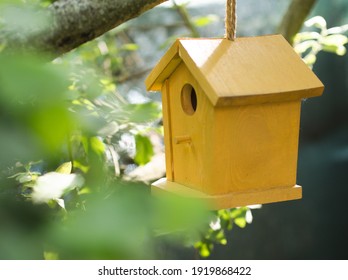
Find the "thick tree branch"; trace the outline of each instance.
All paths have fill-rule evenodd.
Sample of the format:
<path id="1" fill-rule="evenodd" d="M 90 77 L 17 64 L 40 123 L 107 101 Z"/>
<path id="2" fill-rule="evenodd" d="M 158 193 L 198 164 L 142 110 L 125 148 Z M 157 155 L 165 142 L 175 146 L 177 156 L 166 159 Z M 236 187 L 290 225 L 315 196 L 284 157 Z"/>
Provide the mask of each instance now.
<path id="1" fill-rule="evenodd" d="M 305 20 L 316 2 L 316 0 L 292 0 L 292 1 L 280 25 L 279 26 L 277 31 L 281 34 L 292 44 L 294 36 L 299 32 Z"/>
<path id="2" fill-rule="evenodd" d="M 86 42 L 91 40 L 101 35 L 119 25 L 133 18 L 138 16 L 144 12 L 167 0 L 70 0 L 58 0 L 48 7 L 46 11 L 51 19 L 52 24 L 41 32 L 26 35 L 24 39 L 22 35 L 19 40 L 14 37 L 9 39 L 9 45 L 20 45 L 53 53 L 57 55 L 67 52 Z"/>

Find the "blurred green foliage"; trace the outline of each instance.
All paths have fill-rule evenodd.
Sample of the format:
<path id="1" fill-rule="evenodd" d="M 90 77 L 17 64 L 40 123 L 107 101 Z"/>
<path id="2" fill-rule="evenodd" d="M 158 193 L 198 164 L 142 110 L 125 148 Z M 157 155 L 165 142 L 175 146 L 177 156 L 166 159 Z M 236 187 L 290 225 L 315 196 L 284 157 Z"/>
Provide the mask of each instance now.
<path id="1" fill-rule="evenodd" d="M 194 246 L 199 252 L 202 257 L 208 257 L 211 253 L 214 248 L 214 244 L 227 245 L 226 230 L 232 230 L 234 225 L 236 225 L 241 228 L 245 228 L 247 224 L 252 222 L 252 217 L 251 210 L 247 207 L 242 207 L 240 208 L 228 209 L 224 209 L 217 211 L 217 214 L 211 222 L 209 228 L 201 240 L 195 243 Z"/>
<path id="2" fill-rule="evenodd" d="M 105 101 L 107 92 L 116 88 L 95 76 L 92 83 L 84 84 L 76 68 L 70 69 L 68 61 L 49 63 L 39 56 L 5 51 L 0 54 L 0 144 L 1 148 L 0 235 L 0 258 L 11 259 L 51 258 L 74 259 L 115 259 L 152 258 L 156 257 L 152 244 L 156 239 L 156 230 L 169 234 L 176 228 L 185 228 L 186 235 L 194 222 L 196 231 L 207 222 L 203 210 L 197 207 L 193 209 L 184 206 L 182 201 L 172 200 L 158 206 L 149 194 L 148 186 L 141 183 L 126 182 L 107 165 L 106 146 L 118 145 L 118 134 L 127 133 L 135 137 L 138 150 L 133 158 L 143 164 L 151 158 L 152 148 L 148 138 L 137 133 L 140 128 L 143 132 L 143 121 L 152 121 L 159 108 L 146 105 L 133 106 L 121 103 L 110 111 L 102 109 L 109 103 Z M 126 117 L 118 111 L 121 106 L 130 106 Z M 175 212 L 176 221 L 168 216 L 180 206 L 181 212 Z M 111 129 L 105 129 L 110 123 L 114 124 Z M 163 223 L 163 219 L 170 219 L 170 223 Z M 101 106 L 97 105 L 98 98 L 102 100 Z M 164 206 L 171 207 L 166 213 Z M 98 94 L 89 91 L 98 89 Z"/>
<path id="3" fill-rule="evenodd" d="M 160 104 L 152 101 L 136 104 L 129 103 L 118 91 L 116 81 L 124 72 L 124 55 L 137 50 L 138 46 L 131 43 L 117 45 L 114 30 L 51 62 L 45 54 L 6 48 L 6 35 L 0 32 L 0 259 L 132 259 L 159 258 L 158 244 L 166 242 L 195 247 L 202 256 L 207 258 L 215 243 L 226 244 L 225 231 L 232 229 L 233 223 L 244 228 L 252 212 L 247 208 L 243 208 L 211 212 L 198 202 L 190 199 L 164 196 L 159 199 L 150 195 L 149 185 L 142 183 L 123 180 L 128 167 L 147 164 L 155 153 L 149 134 L 162 132 L 159 126 L 161 115 Z M 0 25 L 18 36 L 27 31 L 23 24 L 40 29 L 43 22 L 34 17 L 36 9 L 44 7 L 55 1 L 23 0 L 1 1 Z M 193 23 L 199 26 L 208 24 L 213 18 L 200 18 Z M 26 21 L 14 23 L 14 19 L 20 18 Z"/>
<path id="4" fill-rule="evenodd" d="M 323 17 L 319 16 L 315 16 L 304 23 L 305 27 L 310 28 L 314 28 L 318 31 L 307 31 L 299 33 L 295 36 L 294 41 L 294 47 L 296 52 L 303 57 L 304 62 L 311 67 L 313 66 L 317 59 L 317 55 L 320 51 L 324 51 L 334 53 L 338 55 L 342 56 L 346 54 L 346 48 L 345 46 L 348 42 L 348 38 L 345 34 L 348 30 L 348 24 L 341 26 L 330 28 L 327 27 L 326 21 Z"/>

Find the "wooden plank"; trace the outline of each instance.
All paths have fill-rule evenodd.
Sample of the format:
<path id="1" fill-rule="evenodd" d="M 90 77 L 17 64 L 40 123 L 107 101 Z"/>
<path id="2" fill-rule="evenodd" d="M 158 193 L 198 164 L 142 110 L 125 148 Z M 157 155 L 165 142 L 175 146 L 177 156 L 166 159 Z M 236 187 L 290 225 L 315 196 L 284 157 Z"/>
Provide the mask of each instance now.
<path id="1" fill-rule="evenodd" d="M 152 184 L 152 193 L 155 195 L 161 195 L 165 191 L 176 195 L 188 197 L 201 200 L 202 202 L 206 203 L 207 207 L 213 210 L 223 209 L 246 206 L 250 205 L 271 203 L 298 199 L 302 198 L 302 187 L 297 185 L 286 187 L 278 187 L 264 190 L 240 192 L 233 192 L 222 195 L 208 195 L 204 193 L 175 182 L 170 182 L 165 179 L 160 179 Z"/>
<path id="2" fill-rule="evenodd" d="M 214 106 L 223 106 L 252 104 L 259 103 L 289 101 L 318 96 L 322 94 L 324 86 L 315 75 L 305 64 L 281 35 L 271 35 L 267 36 L 237 38 L 234 42 L 224 39 L 183 39 L 176 41 L 156 66 L 145 81 L 148 90 L 160 90 L 162 84 L 178 66 L 182 59 L 196 79 L 205 90 L 208 97 Z"/>
<path id="3" fill-rule="evenodd" d="M 171 74 L 181 62 L 183 60 L 179 57 L 178 48 L 178 42 L 177 40 L 165 54 L 154 68 L 146 79 L 145 83 L 147 90 L 156 91 L 161 90 L 162 85 L 164 82 Z"/>
<path id="4" fill-rule="evenodd" d="M 225 107 L 215 108 L 215 120 L 216 124 L 214 133 L 214 147 L 212 150 L 214 163 L 211 181 L 207 193 L 214 194 L 222 194 L 237 191 L 259 190 L 271 188 L 278 186 L 292 186 L 296 184 L 296 178 L 298 147 L 301 101 L 289 102 L 258 104 L 236 107 Z"/>
<path id="5" fill-rule="evenodd" d="M 208 184 L 209 175 L 212 170 L 213 159 L 211 157 L 213 133 L 214 120 L 213 119 L 214 111 L 212 106 L 199 84 L 194 78 L 188 70 L 186 66 L 182 63 L 174 72 L 169 79 L 170 94 L 169 99 L 171 111 L 171 125 L 172 141 L 182 140 L 182 136 L 191 140 L 180 144 L 173 144 L 174 177 L 176 182 L 182 183 L 195 189 L 204 191 Z M 195 92 L 197 105 L 196 110 L 193 114 L 185 112 L 183 102 L 188 100 L 182 97 L 182 91 L 187 84 L 191 85 Z"/>
<path id="6" fill-rule="evenodd" d="M 256 103 L 273 101 L 274 96 L 278 97 L 277 101 L 284 101 L 295 98 L 300 99 L 320 95 L 323 87 L 321 82 L 305 64 L 281 35 L 238 38 L 233 42 L 222 38 L 218 44 L 216 39 L 206 41 L 198 40 L 180 40 L 179 51 L 181 56 L 188 67 L 197 80 L 204 83 L 204 87 L 210 85 L 214 93 L 218 99 L 217 104 L 226 105 L 226 99 L 240 97 L 247 97 L 248 102 L 253 103 L 253 97 L 257 96 Z"/>
<path id="7" fill-rule="evenodd" d="M 185 136 L 175 136 L 174 139 L 174 143 L 176 144 L 180 144 L 189 143 L 189 145 L 192 141 L 192 140 L 190 136 L 183 135 Z"/>
<path id="8" fill-rule="evenodd" d="M 169 100 L 170 91 L 169 84 L 168 80 L 166 80 L 163 85 L 161 90 L 162 94 L 162 103 L 163 117 L 164 137 L 165 149 L 166 171 L 166 176 L 169 181 L 173 181 L 174 179 L 173 166 L 173 153 L 172 144 L 171 113 L 171 108 Z"/>

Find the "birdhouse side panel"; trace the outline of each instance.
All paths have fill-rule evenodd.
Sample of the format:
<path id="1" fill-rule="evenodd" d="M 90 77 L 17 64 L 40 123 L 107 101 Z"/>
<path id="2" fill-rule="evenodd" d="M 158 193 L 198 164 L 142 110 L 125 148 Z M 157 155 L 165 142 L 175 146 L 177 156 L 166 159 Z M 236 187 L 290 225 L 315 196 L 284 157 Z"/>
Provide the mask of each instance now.
<path id="1" fill-rule="evenodd" d="M 213 180 L 209 194 L 224 194 L 234 192 L 242 192 L 254 190 L 263 190 L 281 187 L 293 187 L 296 183 L 296 176 L 300 112 L 301 101 L 292 102 L 272 103 L 250 105 L 237 107 L 217 107 L 215 113 L 216 125 L 214 133 L 214 149 Z"/>
<path id="2" fill-rule="evenodd" d="M 212 157 L 213 123 L 214 112 L 211 104 L 197 81 L 188 70 L 186 66 L 182 63 L 169 78 L 169 92 L 170 118 L 172 153 L 173 180 L 178 183 L 197 190 L 204 191 L 208 183 L 208 179 L 211 175 L 213 161 Z"/>

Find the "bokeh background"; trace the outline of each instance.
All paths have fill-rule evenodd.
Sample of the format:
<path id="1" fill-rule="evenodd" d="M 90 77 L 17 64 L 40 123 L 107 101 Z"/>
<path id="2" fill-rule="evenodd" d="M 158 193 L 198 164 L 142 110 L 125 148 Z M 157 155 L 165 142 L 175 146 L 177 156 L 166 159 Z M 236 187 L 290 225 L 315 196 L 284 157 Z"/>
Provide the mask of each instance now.
<path id="1" fill-rule="evenodd" d="M 348 152 L 347 148 L 348 138 L 348 56 L 340 57 L 326 53 L 320 53 L 317 62 L 314 67 L 314 71 L 325 85 L 325 90 L 323 96 L 319 98 L 314 98 L 303 102 L 301 120 L 301 124 L 297 183 L 303 185 L 303 200 L 269 205 L 264 205 L 261 211 L 254 211 L 254 221 L 248 229 L 241 231 L 237 230 L 230 236 L 231 248 L 219 248 L 213 258 L 287 259 L 348 259 L 348 238 L 347 199 L 348 195 Z M 326 1 L 319 1 L 310 15 L 322 15 L 327 21 L 329 27 L 346 24 L 348 20 L 348 1 Z M 278 7 L 274 6 L 267 13 L 282 13 Z M 240 9 L 243 8 L 244 1 L 240 1 Z M 239 25 L 243 25 L 242 18 Z"/>
<path id="2" fill-rule="evenodd" d="M 225 0 L 177 0 L 167 2 L 120 26 L 106 34 L 52 61 L 46 55 L 12 51 L 8 57 L 2 40 L 4 26 L 9 25 L 11 33 L 19 36 L 36 24 L 43 27 L 48 24 L 29 9 L 9 9 L 0 13 L 0 259 L 144 259 L 148 258 L 175 259 L 223 259 L 348 259 L 348 223 L 346 205 L 348 194 L 348 55 L 339 56 L 334 53 L 319 52 L 313 70 L 325 85 L 324 96 L 303 101 L 301 120 L 297 183 L 303 186 L 303 199 L 266 205 L 252 211 L 252 218 L 247 207 L 207 215 L 200 205 L 167 200 L 155 204 L 150 194 L 149 183 L 165 175 L 160 100 L 160 92 L 146 92 L 144 79 L 177 37 L 220 37 L 224 35 Z M 237 36 L 251 36 L 275 33 L 291 0 L 239 0 L 237 9 L 238 21 Z M 318 0 L 308 18 L 320 15 L 325 19 L 329 28 L 348 24 L 348 2 L 344 0 Z M 47 188 L 60 187 L 60 180 L 71 182 L 53 198 Z M 51 4 L 50 0 L 5 0 L 0 2 Z M 217 216 L 227 230 L 215 230 Z M 197 235 L 196 227 L 208 232 L 209 238 Z M 212 246 L 212 241 L 226 245 Z"/>
<path id="3" fill-rule="evenodd" d="M 341 57 L 331 53 L 321 52 L 313 69 L 325 86 L 324 96 L 304 101 L 302 109 L 297 183 L 303 186 L 303 200 L 264 205 L 260 210 L 253 210 L 254 221 L 244 229 L 235 228 L 229 234 L 227 246 L 217 246 L 209 258 L 214 259 L 348 259 L 348 222 L 347 211 L 348 183 L 348 55 Z M 264 1 L 244 0 L 238 2 L 237 10 L 238 20 L 237 36 L 247 36 L 274 33 L 289 4 L 286 0 L 274 1 L 270 0 Z M 216 14 L 220 20 L 209 25 L 199 30 L 202 36 L 213 37 L 218 37 L 224 34 L 223 23 L 225 1 L 193 1 L 188 5 L 190 16 Z M 167 15 L 168 11 L 162 11 L 164 16 L 157 16 L 162 12 L 158 9 L 150 12 L 133 22 L 131 26 L 136 26 L 155 21 L 153 27 L 158 26 L 156 20 L 168 26 L 165 31 L 160 28 L 150 28 L 147 34 L 142 36 L 150 37 L 152 42 L 156 42 L 159 34 L 169 37 L 175 34 L 186 34 L 185 30 L 177 27 L 173 28 L 180 19 Z M 320 15 L 326 19 L 329 27 L 339 26 L 348 23 L 348 2 L 341 0 L 319 0 L 309 17 Z M 178 257 L 191 257 L 190 251 L 179 253 Z"/>

